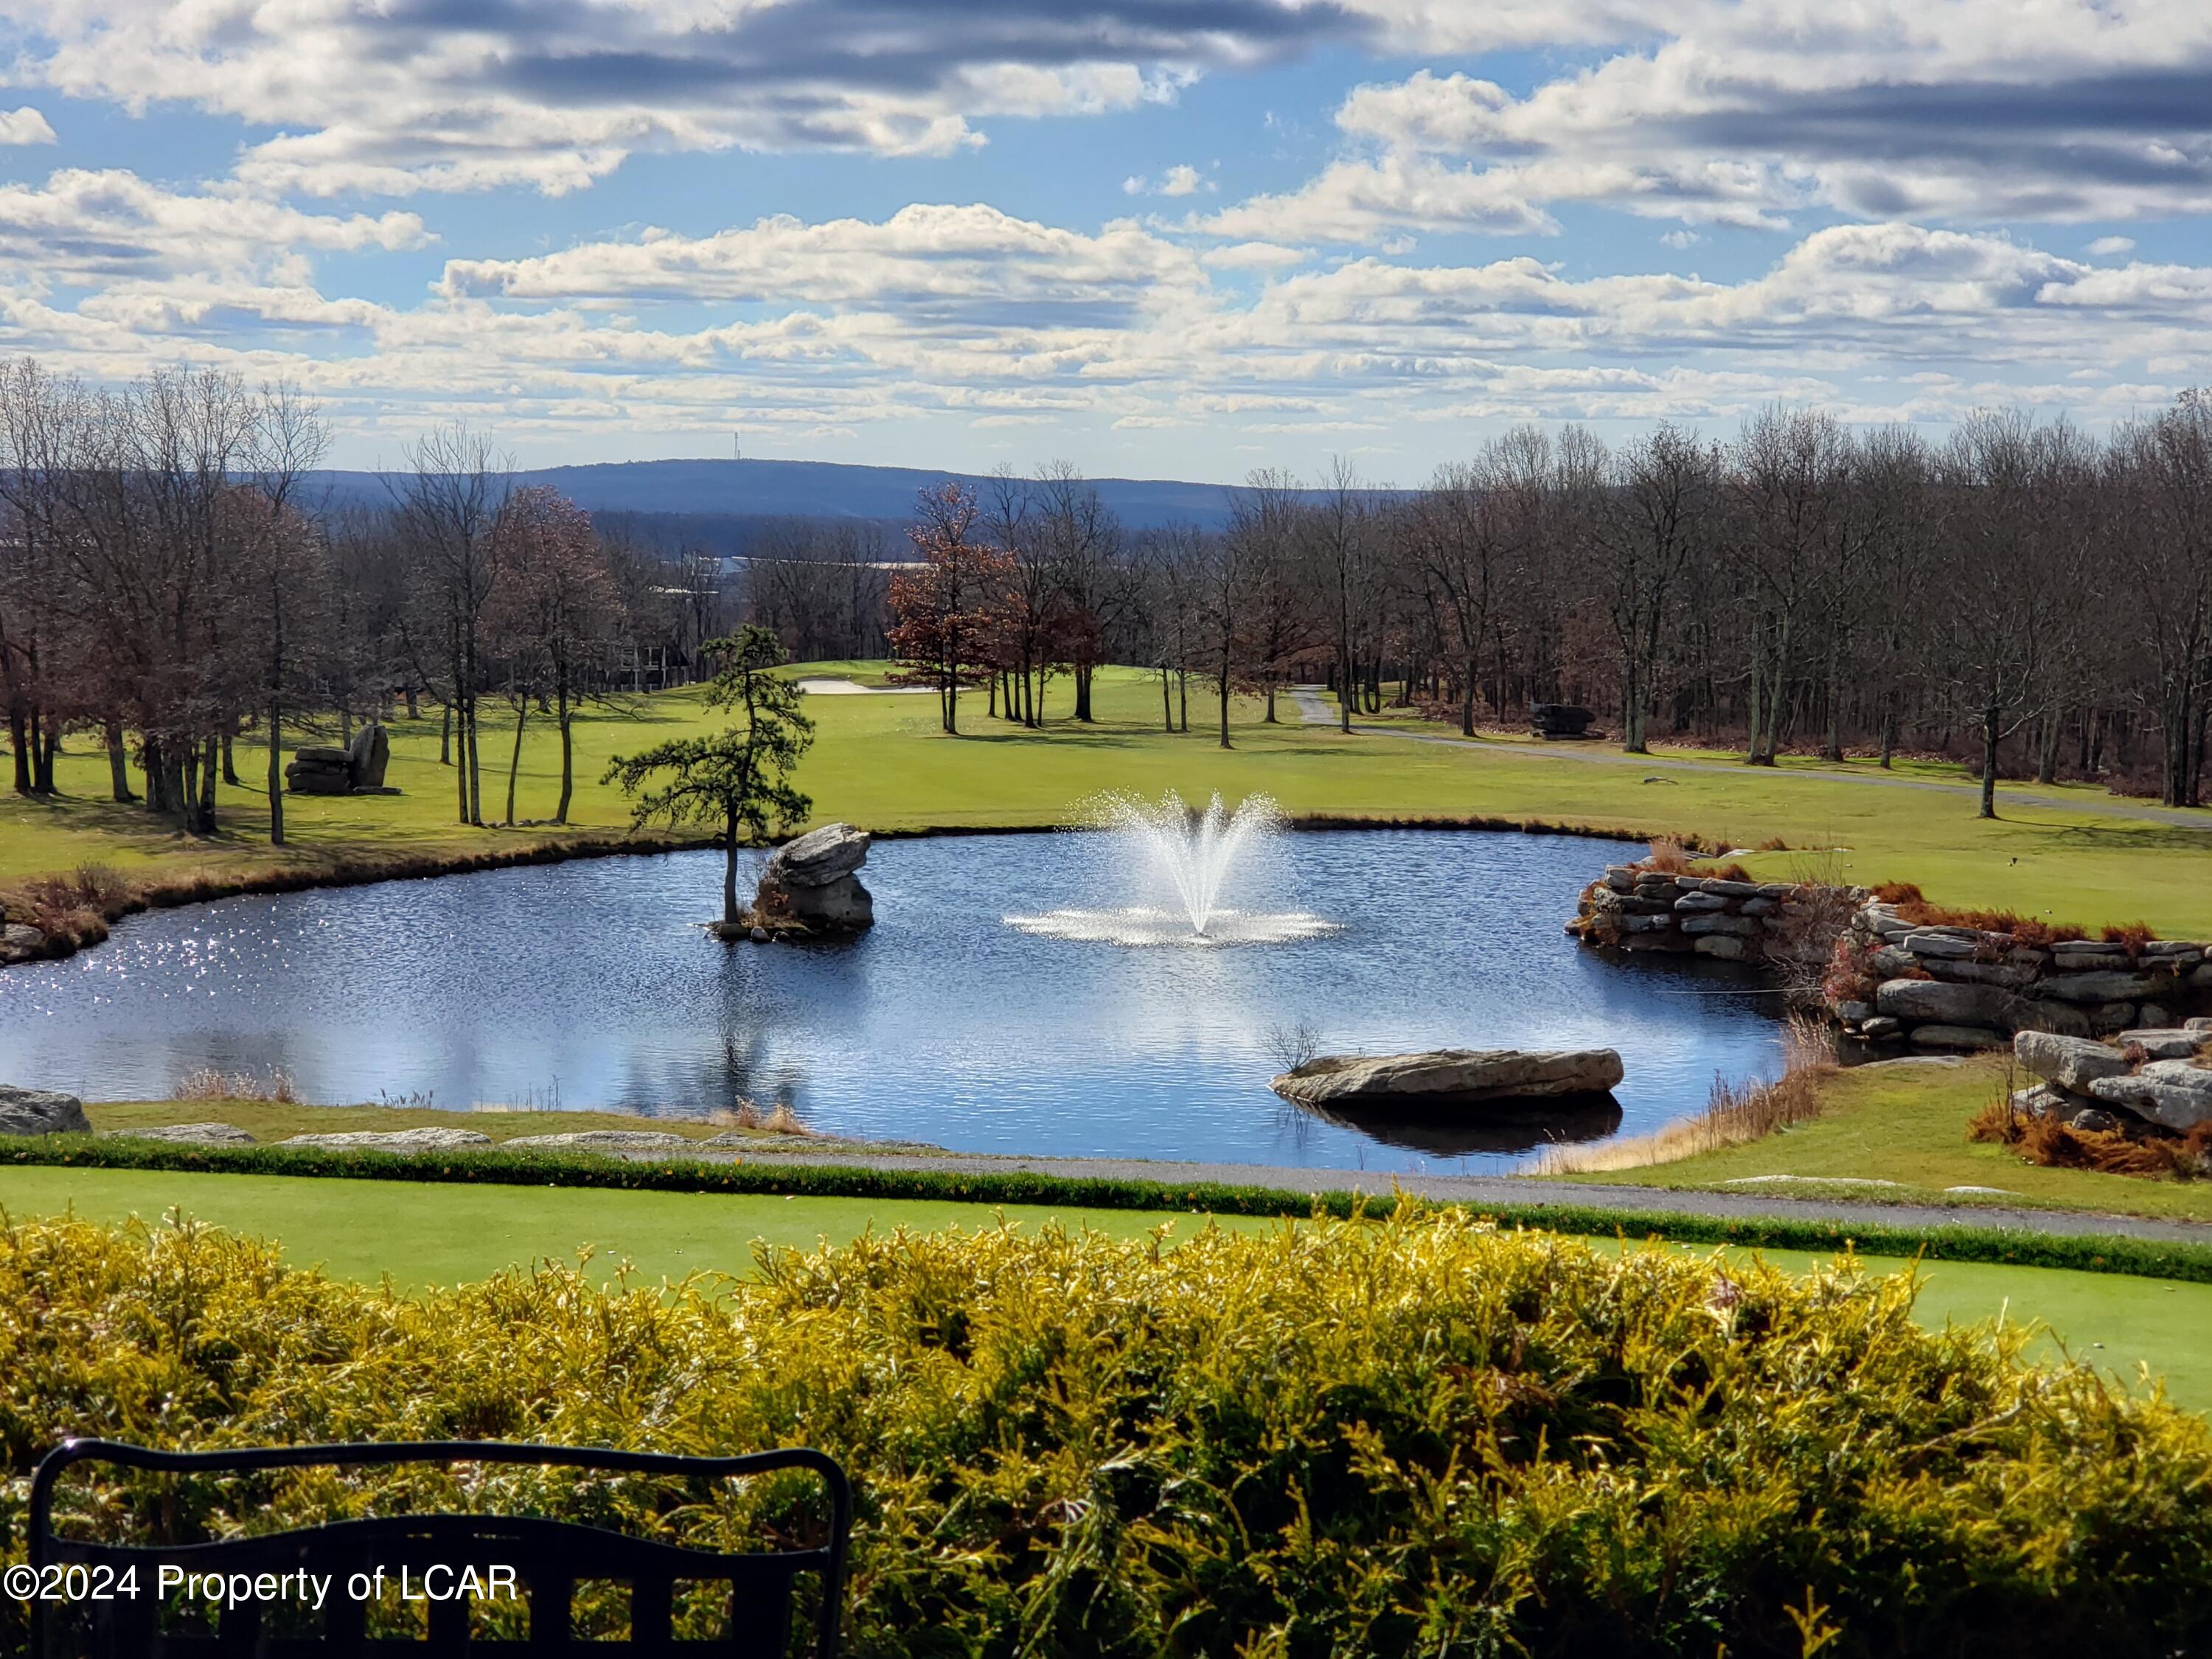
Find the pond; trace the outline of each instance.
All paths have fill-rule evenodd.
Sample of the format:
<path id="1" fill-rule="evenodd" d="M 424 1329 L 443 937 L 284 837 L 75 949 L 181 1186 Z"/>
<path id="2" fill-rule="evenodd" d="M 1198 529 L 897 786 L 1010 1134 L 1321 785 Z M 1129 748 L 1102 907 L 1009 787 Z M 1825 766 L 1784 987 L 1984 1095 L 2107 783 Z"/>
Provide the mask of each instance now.
<path id="1" fill-rule="evenodd" d="M 1715 1076 L 1771 1075 L 1781 1051 L 1771 995 L 1724 965 L 1598 959 L 1561 932 L 1590 875 L 1641 850 L 1625 843 L 1511 833 L 1368 830 L 1279 836 L 1251 873 L 1269 899 L 1334 925 L 1271 941 L 1146 948 L 1016 925 L 1056 909 L 1093 903 L 1121 877 L 1098 856 L 1102 836 L 1048 833 L 878 842 L 863 873 L 876 898 L 877 927 L 849 944 L 723 945 L 696 926 L 716 902 L 719 854 L 615 858 L 204 904 L 127 920 L 107 943 L 68 960 L 0 973 L 0 1079 L 105 1099 L 164 1097 L 193 1069 L 289 1076 L 303 1100 L 620 1109 L 665 1118 L 706 1115 L 744 1100 L 787 1103 L 816 1130 L 989 1152 L 1194 1159 L 1412 1171 L 1516 1168 L 1533 1139 L 1328 1122 L 1285 1103 L 1267 1087 L 1298 1026 L 1329 1053 L 1453 1047 L 1613 1047 L 1626 1061 L 1620 1133 L 1641 1133 L 1701 1107 Z"/>

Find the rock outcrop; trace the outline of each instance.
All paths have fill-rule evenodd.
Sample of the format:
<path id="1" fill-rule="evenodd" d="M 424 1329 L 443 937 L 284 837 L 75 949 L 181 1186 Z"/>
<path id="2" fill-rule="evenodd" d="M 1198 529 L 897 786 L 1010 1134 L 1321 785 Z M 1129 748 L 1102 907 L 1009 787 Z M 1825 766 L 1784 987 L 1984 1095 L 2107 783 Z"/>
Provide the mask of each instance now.
<path id="1" fill-rule="evenodd" d="M 371 722 L 358 729 L 346 753 L 350 788 L 358 793 L 383 789 L 389 754 L 389 740 L 386 729 L 380 722 Z"/>
<path id="2" fill-rule="evenodd" d="M 69 1094 L 0 1085 L 0 1135 L 33 1136 L 56 1133 L 90 1133 L 91 1127 L 79 1099 Z"/>
<path id="3" fill-rule="evenodd" d="M 2212 1067 L 2190 1060 L 2150 1060 L 2130 1075 L 2099 1079 L 2090 1085 L 2090 1094 L 2100 1102 L 2124 1108 L 2146 1121 L 2176 1133 L 2185 1133 L 2212 1119 Z"/>
<path id="4" fill-rule="evenodd" d="M 50 942 L 45 932 L 27 923 L 7 921 L 4 910 L 0 910 L 0 966 L 42 958 L 51 954 Z"/>
<path id="5" fill-rule="evenodd" d="M 237 1146 L 255 1144 L 255 1136 L 234 1125 L 221 1122 L 204 1122 L 173 1125 L 150 1126 L 101 1132 L 101 1139 L 132 1139 L 173 1144 L 210 1146 Z"/>
<path id="6" fill-rule="evenodd" d="M 357 729 L 347 748 L 308 744 L 299 748 L 283 770 L 289 791 L 304 794 L 397 793 L 384 784 L 389 754 L 389 738 L 385 726 L 373 720 Z"/>
<path id="7" fill-rule="evenodd" d="M 2123 1127 L 2124 1119 L 2133 1119 L 2136 1128 L 2182 1134 L 2212 1119 L 2212 1021 L 2193 1022 L 2191 1027 L 2131 1030 L 2111 1045 L 2035 1031 L 2022 1031 L 2014 1040 L 2014 1056 L 2021 1066 L 2041 1081 L 2012 1095 L 2014 1109 L 2034 1117 L 2053 1117 L 2080 1128 Z"/>
<path id="8" fill-rule="evenodd" d="M 872 841 L 870 835 L 843 823 L 832 823 L 807 833 L 782 846 L 771 856 L 758 884 L 753 913 L 748 923 L 774 931 L 793 928 L 811 932 L 854 932 L 872 925 L 872 898 L 855 873 L 864 863 Z"/>
<path id="9" fill-rule="evenodd" d="M 697 1142 L 673 1133 L 637 1130 L 603 1129 L 515 1137 L 501 1144 L 505 1147 L 618 1152 L 685 1150 L 696 1149 Z"/>
<path id="10" fill-rule="evenodd" d="M 1273 1079 L 1275 1092 L 1301 1105 L 1345 1109 L 1363 1105 L 1464 1107 L 1607 1095 L 1622 1081 L 1621 1057 L 1613 1049 L 1547 1051 L 1449 1049 L 1390 1055 L 1321 1056 Z"/>
<path id="11" fill-rule="evenodd" d="M 427 1127 L 392 1132 L 366 1131 L 304 1133 L 286 1138 L 279 1146 L 410 1152 L 453 1151 L 493 1146 L 492 1138 L 479 1132 L 458 1128 Z"/>

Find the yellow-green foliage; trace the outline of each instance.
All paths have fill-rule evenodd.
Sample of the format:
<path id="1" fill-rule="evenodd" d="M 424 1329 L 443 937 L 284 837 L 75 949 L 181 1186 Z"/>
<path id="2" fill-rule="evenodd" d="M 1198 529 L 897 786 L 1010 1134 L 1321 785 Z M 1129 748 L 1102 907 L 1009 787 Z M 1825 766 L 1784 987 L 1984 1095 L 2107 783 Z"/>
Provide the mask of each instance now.
<path id="1" fill-rule="evenodd" d="M 848 1630 L 854 1654 L 1274 1655 L 2005 1655 L 2205 1651 L 2212 1636 L 2212 1437 L 2197 1418 L 2109 1393 L 2087 1370 L 2024 1368 L 2015 1333 L 1917 1328 L 1906 1284 L 1838 1268 L 1810 1275 L 1496 1230 L 1449 1212 L 1374 1225 L 1316 1221 L 1254 1237 L 1212 1232 L 1171 1249 L 1050 1231 L 898 1235 L 766 1261 L 759 1280 L 605 1291 L 554 1267 L 415 1301 L 283 1267 L 271 1249 L 212 1232 L 34 1223 L 0 1231 L 0 1444 L 14 1478 L 64 1433 L 102 1433 L 173 1446 L 483 1435 L 714 1453 L 811 1443 L 845 1462 L 860 1492 Z M 438 1478 L 411 1484 L 410 1498 L 574 1510 L 666 1536 L 724 1544 L 764 1521 L 796 1537 L 817 1522 L 799 1483 L 740 1503 L 682 1504 L 640 1484 L 584 1494 L 531 1477 L 466 1485 Z M 250 1515 L 255 1527 L 359 1509 L 371 1494 L 322 1477 L 185 1499 Z M 25 1481 L 11 1478 L 0 1520 L 20 1553 Z"/>

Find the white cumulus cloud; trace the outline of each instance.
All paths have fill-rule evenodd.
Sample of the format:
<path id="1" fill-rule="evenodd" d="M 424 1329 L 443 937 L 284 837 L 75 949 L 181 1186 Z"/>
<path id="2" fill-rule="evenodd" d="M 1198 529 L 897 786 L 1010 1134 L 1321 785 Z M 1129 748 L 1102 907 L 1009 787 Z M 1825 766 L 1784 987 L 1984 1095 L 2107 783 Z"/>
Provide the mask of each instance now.
<path id="1" fill-rule="evenodd" d="M 11 112 L 0 112 L 0 146 L 16 147 L 53 144 L 58 142 L 56 133 L 42 112 L 35 107 L 24 105 Z"/>

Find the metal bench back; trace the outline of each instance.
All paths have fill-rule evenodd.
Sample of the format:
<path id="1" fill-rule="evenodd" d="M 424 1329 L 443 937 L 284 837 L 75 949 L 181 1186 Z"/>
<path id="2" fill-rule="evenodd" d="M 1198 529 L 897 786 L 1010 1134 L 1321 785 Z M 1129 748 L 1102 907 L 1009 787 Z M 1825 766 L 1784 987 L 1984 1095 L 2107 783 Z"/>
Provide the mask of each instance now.
<path id="1" fill-rule="evenodd" d="M 33 1601 L 33 1651 L 37 1659 L 288 1659 L 343 1656 L 574 1655 L 613 1651 L 639 1656 L 714 1653 L 754 1659 L 787 1659 L 795 1582 L 804 1573 L 819 1575 L 821 1599 L 812 1648 L 818 1659 L 835 1659 L 852 1509 L 850 1485 L 840 1467 L 821 1452 L 798 1447 L 719 1459 L 490 1442 L 390 1443 L 170 1453 L 109 1440 L 65 1441 L 40 1462 L 32 1485 L 28 1535 L 30 1565 L 137 1570 L 137 1595 L 82 1605 L 88 1616 L 70 1632 L 52 1601 Z M 729 1480 L 794 1467 L 811 1471 L 825 1483 L 832 1511 L 828 1539 L 817 1547 L 733 1553 L 693 1550 L 576 1522 L 537 1517 L 441 1514 L 357 1519 L 275 1533 L 186 1544 L 115 1545 L 57 1536 L 51 1522 L 55 1487 L 65 1469 L 88 1461 L 178 1474 L 232 1474 L 293 1467 L 365 1467 L 465 1462 L 568 1468 L 592 1472 Z M 468 1595 L 425 1600 L 427 1640 L 368 1636 L 366 1602 L 336 1589 L 324 1601 L 317 1635 L 266 1634 L 259 1603 L 226 1607 L 212 1633 L 164 1629 L 158 1575 L 163 1565 L 195 1574 L 316 1573 L 343 1588 L 354 1575 L 383 1570 L 390 1584 L 404 1571 L 417 1588 L 465 1589 L 464 1571 L 510 1567 L 529 1607 L 527 1639 L 471 1638 Z M 625 1582 L 630 1589 L 628 1643 L 579 1640 L 571 1636 L 573 1590 L 580 1580 Z M 677 1584 L 701 1581 L 730 1587 L 726 1635 L 714 1643 L 676 1642 L 670 1627 Z"/>

